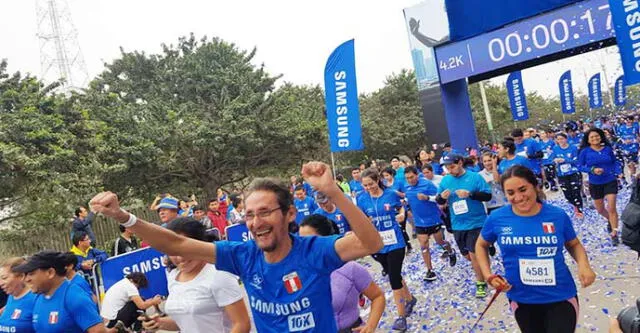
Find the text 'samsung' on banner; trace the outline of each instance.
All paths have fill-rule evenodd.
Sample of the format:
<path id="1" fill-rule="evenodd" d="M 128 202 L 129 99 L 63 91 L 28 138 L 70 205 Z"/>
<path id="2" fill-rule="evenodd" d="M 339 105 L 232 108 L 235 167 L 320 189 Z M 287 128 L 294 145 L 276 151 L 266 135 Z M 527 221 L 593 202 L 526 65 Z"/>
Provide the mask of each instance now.
<path id="1" fill-rule="evenodd" d="M 522 80 L 522 76 L 520 71 L 515 71 L 517 72 L 513 72 L 508 76 L 506 85 L 512 113 L 513 119 L 514 121 L 518 121 L 527 120 L 529 117 L 524 88 Z"/>
<path id="2" fill-rule="evenodd" d="M 575 105 L 573 89 L 572 82 L 571 71 L 567 70 L 566 72 L 562 74 L 559 80 L 559 94 L 560 98 L 561 110 L 563 114 L 571 114 L 575 113 Z"/>
<path id="3" fill-rule="evenodd" d="M 589 100 L 590 108 L 594 109 L 601 108 L 603 105 L 602 95 L 601 88 L 601 73 L 596 73 L 598 74 L 593 75 L 588 82 L 588 86 Z"/>
<path id="4" fill-rule="evenodd" d="M 359 106 L 356 79 L 354 40 L 352 39 L 342 44 L 334 50 L 327 61 L 324 74 L 326 111 L 331 152 L 341 152 L 365 149 L 362 137 L 361 122 L 359 114 Z"/>
<path id="5" fill-rule="evenodd" d="M 626 87 L 624 81 L 624 75 L 623 75 L 619 77 L 618 78 L 615 82 L 614 104 L 617 106 L 624 106 L 626 103 Z"/>
<path id="6" fill-rule="evenodd" d="M 622 64 L 624 75 L 624 84 L 629 85 L 640 83 L 640 8 L 638 0 L 609 0 L 609 4 L 611 15 L 611 21 L 615 29 L 616 39 Z"/>

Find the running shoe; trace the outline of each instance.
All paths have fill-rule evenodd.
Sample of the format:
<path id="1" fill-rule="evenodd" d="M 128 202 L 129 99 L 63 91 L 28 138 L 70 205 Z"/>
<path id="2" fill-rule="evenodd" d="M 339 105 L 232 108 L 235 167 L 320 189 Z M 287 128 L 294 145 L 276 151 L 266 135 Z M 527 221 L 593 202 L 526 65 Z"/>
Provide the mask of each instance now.
<path id="1" fill-rule="evenodd" d="M 114 327 L 117 331 L 117 333 L 127 333 L 128 331 L 125 326 L 125 325 L 122 321 L 118 320 Z"/>
<path id="2" fill-rule="evenodd" d="M 486 282 L 476 282 L 476 298 L 483 298 L 487 296 L 487 286 Z"/>
<path id="3" fill-rule="evenodd" d="M 365 307 L 366 303 L 366 299 L 363 294 L 360 294 L 359 299 L 359 305 L 361 308 Z"/>
<path id="4" fill-rule="evenodd" d="M 392 327 L 392 330 L 397 331 L 405 332 L 407 329 L 407 322 L 405 317 L 398 317 L 395 321 Z"/>
<path id="5" fill-rule="evenodd" d="M 554 186 L 551 186 L 551 191 L 553 192 L 557 192 L 559 189 L 556 185 L 552 185 Z"/>
<path id="6" fill-rule="evenodd" d="M 436 280 L 437 279 L 436 275 L 432 270 L 428 270 L 428 271 L 423 279 L 424 281 L 431 282 Z"/>
<path id="7" fill-rule="evenodd" d="M 551 187 L 550 186 L 549 182 L 546 182 L 545 180 L 544 185 L 544 189 L 547 190 Z"/>
<path id="8" fill-rule="evenodd" d="M 494 245 L 492 243 L 489 247 L 488 251 L 491 257 L 494 257 L 496 254 L 496 249 Z"/>
<path id="9" fill-rule="evenodd" d="M 580 219 L 584 218 L 584 216 L 583 212 L 581 212 L 578 208 L 574 206 L 574 214 L 576 218 Z"/>
<path id="10" fill-rule="evenodd" d="M 406 316 L 404 317 L 407 317 L 413 313 L 414 308 L 415 304 L 416 306 L 417 300 L 416 298 L 412 296 L 412 300 L 408 302 L 405 303 L 405 310 Z"/>
<path id="11" fill-rule="evenodd" d="M 454 249 L 452 248 L 450 252 L 448 252 L 449 264 L 452 267 L 456 265 L 457 261 L 457 255 Z"/>

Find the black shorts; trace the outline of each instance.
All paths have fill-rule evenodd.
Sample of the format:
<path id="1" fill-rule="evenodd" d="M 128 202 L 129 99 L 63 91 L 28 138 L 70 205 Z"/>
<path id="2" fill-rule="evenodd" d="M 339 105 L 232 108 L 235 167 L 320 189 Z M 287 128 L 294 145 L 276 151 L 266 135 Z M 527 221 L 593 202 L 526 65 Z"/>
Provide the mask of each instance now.
<path id="1" fill-rule="evenodd" d="M 426 227 L 421 227 L 417 226 L 416 225 L 415 230 L 418 235 L 431 235 L 440 232 L 441 228 L 442 230 L 442 226 L 441 224 L 439 225 L 432 226 Z"/>
<path id="2" fill-rule="evenodd" d="M 591 197 L 595 200 L 599 200 L 603 199 L 606 195 L 611 194 L 618 194 L 618 185 L 617 180 L 615 180 L 605 184 L 589 184 L 589 189 Z"/>
<path id="3" fill-rule="evenodd" d="M 455 229 L 453 233 L 456 242 L 462 255 L 465 256 L 470 252 L 475 254 L 475 245 L 481 231 L 481 227 L 476 229 L 466 230 L 462 230 L 456 231 Z"/>

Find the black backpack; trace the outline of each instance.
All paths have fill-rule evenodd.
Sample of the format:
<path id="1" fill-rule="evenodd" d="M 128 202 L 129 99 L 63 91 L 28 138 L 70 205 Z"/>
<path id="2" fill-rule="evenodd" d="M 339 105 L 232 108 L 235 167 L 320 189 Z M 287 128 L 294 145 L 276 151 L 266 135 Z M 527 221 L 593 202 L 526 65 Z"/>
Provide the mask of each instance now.
<path id="1" fill-rule="evenodd" d="M 634 185 L 632 191 L 632 195 L 629 202 L 623 211 L 621 218 L 623 225 L 621 236 L 622 242 L 633 250 L 639 253 L 640 257 L 640 178 Z"/>

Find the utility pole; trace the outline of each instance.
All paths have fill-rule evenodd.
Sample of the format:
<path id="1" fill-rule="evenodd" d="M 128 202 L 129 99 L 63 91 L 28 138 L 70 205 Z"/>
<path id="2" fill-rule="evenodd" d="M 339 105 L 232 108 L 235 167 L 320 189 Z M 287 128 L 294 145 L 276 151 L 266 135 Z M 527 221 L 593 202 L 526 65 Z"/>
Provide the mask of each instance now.
<path id="1" fill-rule="evenodd" d="M 88 72 L 78 40 L 78 33 L 73 23 L 71 13 L 66 0 L 36 0 L 37 23 L 38 29 L 37 35 L 40 42 L 40 54 L 41 78 L 46 82 L 50 83 L 62 80 L 62 90 L 67 93 L 84 88 L 88 81 Z"/>

